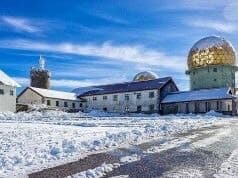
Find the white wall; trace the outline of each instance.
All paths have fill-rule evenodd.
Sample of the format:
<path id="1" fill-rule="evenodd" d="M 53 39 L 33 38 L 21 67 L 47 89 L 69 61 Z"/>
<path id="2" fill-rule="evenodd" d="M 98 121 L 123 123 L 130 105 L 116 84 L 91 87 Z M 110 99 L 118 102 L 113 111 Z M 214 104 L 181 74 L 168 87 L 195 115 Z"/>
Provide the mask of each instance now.
<path id="1" fill-rule="evenodd" d="M 0 112 L 11 111 L 11 112 L 15 112 L 16 110 L 16 88 L 11 86 L 1 85 L 0 84 L 0 89 L 3 89 L 4 90 L 4 94 L 2 96 L 0 93 Z M 10 91 L 13 90 L 13 95 L 14 96 L 10 95 Z"/>
<path id="2" fill-rule="evenodd" d="M 18 97 L 18 103 L 21 104 L 42 104 L 43 102 L 43 98 L 35 92 L 34 93 L 31 89 L 27 89 L 23 94 Z"/>
<path id="3" fill-rule="evenodd" d="M 56 104 L 56 101 L 59 101 L 59 105 L 58 107 L 63 108 L 75 109 L 79 109 L 80 103 L 80 101 L 65 100 L 59 99 L 45 98 L 43 103 L 47 105 L 47 100 L 50 100 L 50 106 L 53 107 L 57 107 Z M 68 103 L 68 107 L 64 107 L 64 102 L 67 102 Z M 73 108 L 72 104 L 75 103 L 75 108 Z"/>
<path id="4" fill-rule="evenodd" d="M 21 104 L 46 104 L 47 106 L 47 100 L 50 100 L 51 105 L 49 106 L 53 107 L 57 107 L 56 104 L 56 101 L 59 101 L 59 105 L 58 107 L 63 108 L 64 108 L 64 102 L 66 102 L 68 103 L 68 107 L 65 108 L 73 109 L 72 104 L 73 103 L 75 103 L 75 109 L 79 109 L 80 101 L 76 100 L 77 101 L 67 100 L 58 99 L 50 98 L 44 98 L 35 92 L 28 88 L 23 94 L 18 97 L 18 103 Z"/>
<path id="5" fill-rule="evenodd" d="M 154 105 L 155 112 L 159 111 L 158 110 L 158 101 L 159 95 L 158 90 L 146 90 L 142 91 L 133 92 L 119 93 L 112 94 L 98 95 L 94 95 L 97 97 L 97 101 L 93 100 L 94 96 L 90 96 L 82 97 L 88 101 L 84 104 L 84 110 L 88 111 L 93 110 L 103 110 L 103 108 L 107 108 L 108 113 L 109 112 L 126 112 L 126 108 L 129 108 L 129 112 L 136 112 L 137 110 L 137 106 L 142 106 L 142 112 L 148 112 L 149 110 L 149 105 Z M 118 101 L 113 101 L 113 97 L 114 95 L 118 95 Z M 154 92 L 154 96 L 153 98 L 149 98 L 149 94 L 150 92 Z M 129 101 L 125 101 L 125 95 L 128 94 L 129 96 Z M 141 93 L 141 99 L 137 99 L 137 93 Z M 107 100 L 103 100 L 103 96 L 107 96 Z"/>

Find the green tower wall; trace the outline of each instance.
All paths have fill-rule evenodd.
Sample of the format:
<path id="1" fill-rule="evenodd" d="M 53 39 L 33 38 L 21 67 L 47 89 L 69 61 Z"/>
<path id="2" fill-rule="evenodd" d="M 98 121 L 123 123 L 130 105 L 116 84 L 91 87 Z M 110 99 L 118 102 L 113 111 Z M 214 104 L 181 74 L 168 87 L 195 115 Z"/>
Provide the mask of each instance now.
<path id="1" fill-rule="evenodd" d="M 208 89 L 212 88 L 231 87 L 235 87 L 235 75 L 238 67 L 237 66 L 227 65 L 212 65 L 210 66 L 209 66 L 198 68 L 193 69 L 186 72 L 186 74 L 190 76 L 190 86 L 191 90 Z"/>

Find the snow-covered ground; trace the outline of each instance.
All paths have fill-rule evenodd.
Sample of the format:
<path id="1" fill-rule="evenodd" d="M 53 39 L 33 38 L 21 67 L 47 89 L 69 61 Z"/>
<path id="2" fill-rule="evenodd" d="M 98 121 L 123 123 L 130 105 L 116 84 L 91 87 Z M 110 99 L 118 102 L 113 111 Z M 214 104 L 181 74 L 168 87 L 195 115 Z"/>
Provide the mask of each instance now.
<path id="1" fill-rule="evenodd" d="M 86 115 L 81 113 L 71 114 L 58 111 L 51 111 L 39 112 L 35 111 L 30 113 L 20 113 L 16 114 L 10 113 L 0 113 L 0 177 L 25 175 L 34 171 L 79 159 L 93 153 L 128 145 L 129 144 L 137 144 L 157 138 L 163 138 L 171 135 L 177 133 L 185 132 L 189 130 L 220 124 L 224 124 L 228 118 L 217 117 L 212 114 L 196 116 L 195 115 L 179 116 L 156 116 L 150 117 L 142 115 L 136 117 L 90 117 L 91 115 Z M 104 165 L 104 169 L 109 166 Z M 111 167 L 116 165 L 110 165 Z M 97 114 L 93 113 L 94 116 Z"/>

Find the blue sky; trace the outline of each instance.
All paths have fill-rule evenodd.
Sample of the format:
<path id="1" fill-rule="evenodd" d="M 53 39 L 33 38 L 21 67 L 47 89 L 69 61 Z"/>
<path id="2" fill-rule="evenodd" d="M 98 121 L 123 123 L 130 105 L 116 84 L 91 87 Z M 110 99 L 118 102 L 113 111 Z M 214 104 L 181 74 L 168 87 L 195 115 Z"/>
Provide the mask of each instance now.
<path id="1" fill-rule="evenodd" d="M 99 1 L 95 0 L 90 1 L 72 0 L 51 1 L 45 0 L 40 1 L 24 0 L 1 0 L 0 9 L 0 68 L 8 74 L 13 77 L 23 86 L 27 86 L 29 83 L 28 77 L 30 68 L 38 63 L 39 55 L 43 55 L 47 62 L 47 67 L 52 73 L 52 88 L 69 91 L 76 87 L 130 81 L 136 73 L 147 70 L 155 72 L 161 77 L 168 76 L 172 76 L 181 90 L 185 90 L 189 88 L 188 78 L 184 74 L 187 67 L 186 62 L 187 55 L 189 50 L 196 41 L 205 36 L 214 35 L 222 36 L 231 41 L 236 49 L 238 45 L 238 2 L 234 0 L 146 0 L 129 1 L 103 0 Z"/>

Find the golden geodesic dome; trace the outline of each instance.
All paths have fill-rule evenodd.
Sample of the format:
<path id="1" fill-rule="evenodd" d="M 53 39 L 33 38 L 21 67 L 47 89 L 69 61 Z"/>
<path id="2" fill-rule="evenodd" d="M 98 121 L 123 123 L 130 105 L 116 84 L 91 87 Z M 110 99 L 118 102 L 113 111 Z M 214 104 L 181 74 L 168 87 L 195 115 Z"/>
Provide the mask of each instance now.
<path id="1" fill-rule="evenodd" d="M 200 40 L 196 43 L 194 45 L 190 50 L 187 61 L 189 70 L 200 67 L 204 67 L 206 66 L 213 65 L 226 64 L 235 65 L 236 55 L 235 56 L 235 51 L 231 43 L 223 38 L 222 37 L 210 36 L 211 37 L 207 37 Z"/>
<path id="2" fill-rule="evenodd" d="M 137 74 L 136 74 L 133 80 L 134 81 L 142 81 L 153 80 L 158 78 L 158 75 L 152 72 L 148 71 L 143 71 L 145 72 L 141 72 Z"/>

